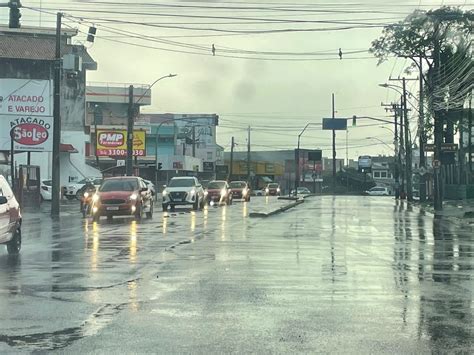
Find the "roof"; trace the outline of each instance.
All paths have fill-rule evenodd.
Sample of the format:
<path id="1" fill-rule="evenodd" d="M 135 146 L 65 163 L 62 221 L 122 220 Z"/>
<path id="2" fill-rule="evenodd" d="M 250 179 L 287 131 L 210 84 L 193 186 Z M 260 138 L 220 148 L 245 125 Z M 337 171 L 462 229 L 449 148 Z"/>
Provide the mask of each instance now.
<path id="1" fill-rule="evenodd" d="M 40 60 L 51 61 L 55 59 L 56 40 L 54 36 L 46 35 L 37 35 L 30 33 L 23 33 L 21 32 L 15 33 L 4 31 L 0 30 L 0 58 L 11 59 Z M 75 52 L 82 57 L 84 68 L 90 70 L 97 70 L 97 64 L 89 54 L 84 46 L 67 44 L 66 41 L 67 37 L 64 36 L 61 51 L 62 55 L 74 53 Z"/>
<path id="2" fill-rule="evenodd" d="M 71 144 L 65 144 L 61 143 L 60 146 L 60 152 L 67 153 L 78 153 L 78 150 Z"/>

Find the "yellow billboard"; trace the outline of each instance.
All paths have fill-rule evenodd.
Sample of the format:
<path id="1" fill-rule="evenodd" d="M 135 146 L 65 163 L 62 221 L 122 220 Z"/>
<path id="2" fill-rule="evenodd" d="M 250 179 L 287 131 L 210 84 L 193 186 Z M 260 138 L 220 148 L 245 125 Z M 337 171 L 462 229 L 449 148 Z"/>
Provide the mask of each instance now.
<path id="1" fill-rule="evenodd" d="M 96 152 L 97 156 L 111 156 L 120 157 L 127 156 L 127 130 L 119 129 L 98 129 L 96 135 L 97 139 Z M 146 131 L 142 130 L 135 130 L 133 133 L 133 156 L 146 156 Z"/>

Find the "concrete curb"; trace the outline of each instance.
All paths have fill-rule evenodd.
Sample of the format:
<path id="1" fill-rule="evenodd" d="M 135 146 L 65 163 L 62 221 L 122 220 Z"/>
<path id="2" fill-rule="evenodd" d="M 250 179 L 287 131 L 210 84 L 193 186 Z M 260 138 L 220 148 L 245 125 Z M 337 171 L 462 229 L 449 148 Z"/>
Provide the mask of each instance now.
<path id="1" fill-rule="evenodd" d="M 281 213 L 299 205 L 305 202 L 301 199 L 287 205 L 279 208 L 273 211 L 267 213 L 259 212 L 251 212 L 248 217 L 255 218 L 265 218 Z"/>

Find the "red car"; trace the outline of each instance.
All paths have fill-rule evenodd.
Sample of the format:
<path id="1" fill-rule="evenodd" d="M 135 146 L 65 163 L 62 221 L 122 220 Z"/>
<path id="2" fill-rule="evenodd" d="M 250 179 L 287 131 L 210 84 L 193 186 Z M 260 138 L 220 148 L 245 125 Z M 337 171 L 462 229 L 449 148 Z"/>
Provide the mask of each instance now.
<path id="1" fill-rule="evenodd" d="M 232 195 L 233 199 L 242 199 L 248 202 L 250 201 L 250 196 L 251 194 L 250 189 L 248 185 L 245 181 L 231 181 L 229 185 L 232 191 Z"/>
<path id="2" fill-rule="evenodd" d="M 281 193 L 280 186 L 278 183 L 269 183 L 266 188 L 265 191 L 266 196 L 280 196 L 280 191 Z"/>
<path id="3" fill-rule="evenodd" d="M 105 179 L 92 199 L 92 213 L 94 221 L 98 221 L 102 215 L 110 219 L 114 216 L 134 216 L 137 220 L 141 219 L 144 213 L 146 213 L 147 218 L 152 218 L 153 214 L 154 204 L 152 194 L 144 181 L 140 177 L 127 176 L 123 177 L 117 177 Z"/>
<path id="4" fill-rule="evenodd" d="M 232 204 L 232 193 L 230 188 L 227 182 L 223 180 L 216 180 L 210 182 L 205 192 L 206 201 L 209 205 L 212 202 L 220 204 L 220 203 L 224 203 L 228 205 Z"/>
<path id="5" fill-rule="evenodd" d="M 8 253 L 11 254 L 19 254 L 21 247 L 21 228 L 22 220 L 19 203 L 17 201 L 14 194 L 7 181 L 1 174 L 0 176 L 0 244 L 6 244 Z"/>

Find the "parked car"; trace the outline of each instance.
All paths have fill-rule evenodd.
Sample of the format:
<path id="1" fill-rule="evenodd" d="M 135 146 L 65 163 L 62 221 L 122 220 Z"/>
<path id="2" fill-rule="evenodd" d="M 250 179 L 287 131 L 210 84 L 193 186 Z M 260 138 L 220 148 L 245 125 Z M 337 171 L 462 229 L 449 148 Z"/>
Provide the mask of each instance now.
<path id="1" fill-rule="evenodd" d="M 98 187 L 101 185 L 102 181 L 102 177 L 88 177 L 76 183 L 70 184 L 68 186 L 64 187 L 64 189 L 63 193 L 66 198 L 70 200 L 75 199 L 75 198 L 79 200 L 83 197 L 79 190 L 86 185 L 87 180 L 88 181 L 92 181 L 95 186 Z"/>
<path id="2" fill-rule="evenodd" d="M 164 189 L 162 193 L 162 205 L 163 211 L 167 211 L 170 207 L 173 211 L 176 206 L 182 206 L 191 205 L 194 210 L 204 207 L 205 201 L 204 191 L 201 184 L 196 177 L 174 177 L 169 182 L 168 186 L 164 186 Z"/>
<path id="3" fill-rule="evenodd" d="M 259 189 L 255 189 L 257 190 L 251 190 L 251 193 L 250 191 L 251 196 L 262 196 L 264 195 L 264 191 Z"/>
<path id="4" fill-rule="evenodd" d="M 280 186 L 278 183 L 270 183 L 266 186 L 265 191 L 266 196 L 280 196 L 281 191 Z"/>
<path id="5" fill-rule="evenodd" d="M 4 176 L 0 175 L 0 244 L 5 244 L 7 247 L 8 254 L 17 254 L 20 252 L 22 240 L 21 237 L 21 230 L 22 218 L 19 204 L 15 197 L 13 192 Z"/>
<path id="6" fill-rule="evenodd" d="M 374 187 L 373 187 L 367 191 L 365 191 L 366 194 L 372 196 L 389 196 L 390 194 L 389 188 L 380 186 L 376 186 Z"/>
<path id="7" fill-rule="evenodd" d="M 42 180 L 41 183 L 40 187 L 40 191 L 41 199 L 44 201 L 48 201 L 52 200 L 52 180 Z"/>
<path id="8" fill-rule="evenodd" d="M 206 201 L 209 205 L 211 202 L 218 203 L 224 203 L 228 205 L 232 204 L 233 198 L 232 192 L 229 185 L 226 181 L 222 180 L 216 180 L 210 182 L 205 192 Z"/>
<path id="9" fill-rule="evenodd" d="M 296 191 L 297 192 L 296 194 L 299 195 L 307 195 L 311 194 L 311 192 L 308 188 L 304 187 L 298 187 Z M 295 194 L 295 190 L 292 190 L 291 193 L 291 195 L 295 195 Z"/>
<path id="10" fill-rule="evenodd" d="M 249 202 L 251 197 L 251 193 L 250 189 L 248 185 L 245 181 L 231 181 L 229 185 L 232 191 L 232 195 L 233 199 L 243 199 L 248 202 L 248 200 Z"/>
<path id="11" fill-rule="evenodd" d="M 125 176 L 119 177 L 108 178 L 104 180 L 96 193 L 92 196 L 92 213 L 94 221 L 98 221 L 102 215 L 110 219 L 114 216 L 133 216 L 139 221 L 145 213 L 148 219 L 153 217 L 154 204 L 151 192 L 141 177 Z"/>

